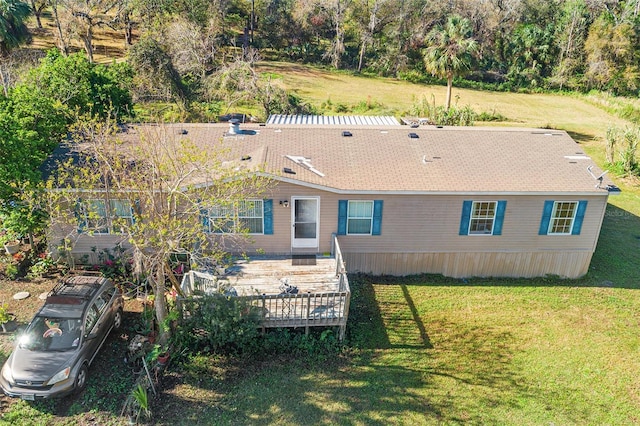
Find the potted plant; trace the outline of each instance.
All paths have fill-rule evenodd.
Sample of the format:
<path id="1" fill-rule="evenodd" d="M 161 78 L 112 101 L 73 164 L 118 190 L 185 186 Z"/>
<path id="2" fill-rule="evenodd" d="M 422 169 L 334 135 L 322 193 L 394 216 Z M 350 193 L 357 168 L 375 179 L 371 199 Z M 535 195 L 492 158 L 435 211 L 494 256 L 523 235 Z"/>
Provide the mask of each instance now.
<path id="1" fill-rule="evenodd" d="M 164 367 L 168 364 L 170 356 L 169 352 L 167 350 L 163 350 L 158 354 L 157 359 L 157 365 L 160 367 Z"/>
<path id="2" fill-rule="evenodd" d="M 155 344 L 153 348 L 149 353 L 146 359 L 151 363 L 155 362 L 158 367 L 164 367 L 168 362 L 170 355 L 168 351 L 159 344 Z"/>
<path id="3" fill-rule="evenodd" d="M 8 230 L 3 230 L 0 234 L 0 240 L 3 243 L 5 250 L 8 255 L 12 255 L 16 254 L 20 250 L 21 244 L 19 237 L 14 231 Z"/>
<path id="4" fill-rule="evenodd" d="M 1 306 L 0 304 L 0 325 L 2 329 L 3 332 L 7 332 L 7 324 L 11 321 L 15 320 L 15 316 L 12 314 L 8 312 L 6 304 L 2 304 Z"/>

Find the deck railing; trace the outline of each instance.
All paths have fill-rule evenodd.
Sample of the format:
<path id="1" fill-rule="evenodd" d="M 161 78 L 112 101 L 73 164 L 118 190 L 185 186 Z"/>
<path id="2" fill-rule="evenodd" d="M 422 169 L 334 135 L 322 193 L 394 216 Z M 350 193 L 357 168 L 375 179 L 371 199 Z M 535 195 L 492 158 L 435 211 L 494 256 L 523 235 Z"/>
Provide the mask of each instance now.
<path id="1" fill-rule="evenodd" d="M 196 271 L 190 271 L 184 275 L 181 287 L 186 298 L 201 295 L 217 295 L 236 296 L 242 298 L 257 309 L 260 314 L 260 326 L 263 330 L 267 328 L 286 327 L 304 327 L 307 334 L 310 327 L 319 326 L 339 326 L 339 340 L 343 339 L 345 334 L 351 294 L 345 266 L 337 240 L 334 239 L 334 253 L 336 261 L 336 275 L 338 282 L 336 291 L 314 292 L 291 294 L 269 294 L 237 295 L 232 289 L 222 288 L 220 282 L 226 282 L 213 275 Z"/>

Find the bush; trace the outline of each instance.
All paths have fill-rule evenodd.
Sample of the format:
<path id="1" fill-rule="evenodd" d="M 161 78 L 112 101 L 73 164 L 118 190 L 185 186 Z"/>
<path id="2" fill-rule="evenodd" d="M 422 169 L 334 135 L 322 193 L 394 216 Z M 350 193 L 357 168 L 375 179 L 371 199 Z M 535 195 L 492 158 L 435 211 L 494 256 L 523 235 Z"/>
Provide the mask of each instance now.
<path id="1" fill-rule="evenodd" d="M 430 103 L 424 96 L 411 106 L 410 113 L 415 116 L 428 119 L 432 123 L 436 125 L 461 126 L 472 126 L 477 115 L 469 105 L 461 108 L 455 105 L 447 109 L 443 106 L 436 106 L 434 98 Z"/>
<path id="2" fill-rule="evenodd" d="M 259 307 L 252 306 L 244 299 L 236 297 L 221 295 L 213 295 L 191 300 L 185 302 L 189 314 L 178 327 L 172 337 L 172 343 L 180 351 L 185 350 L 194 353 L 201 351 L 225 354 L 255 353 L 259 333 L 258 329 L 260 317 Z"/>

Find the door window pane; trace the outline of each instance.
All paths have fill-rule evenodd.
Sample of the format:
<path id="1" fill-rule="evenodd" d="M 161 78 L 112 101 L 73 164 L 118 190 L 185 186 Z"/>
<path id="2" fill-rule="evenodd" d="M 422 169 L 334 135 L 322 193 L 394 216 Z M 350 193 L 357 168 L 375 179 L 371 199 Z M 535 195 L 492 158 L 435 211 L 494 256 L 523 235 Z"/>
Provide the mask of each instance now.
<path id="1" fill-rule="evenodd" d="M 298 238 L 315 239 L 317 230 L 317 200 L 308 200 L 302 199 L 300 200 L 295 200 L 294 206 L 295 216 L 295 222 L 294 237 Z"/>

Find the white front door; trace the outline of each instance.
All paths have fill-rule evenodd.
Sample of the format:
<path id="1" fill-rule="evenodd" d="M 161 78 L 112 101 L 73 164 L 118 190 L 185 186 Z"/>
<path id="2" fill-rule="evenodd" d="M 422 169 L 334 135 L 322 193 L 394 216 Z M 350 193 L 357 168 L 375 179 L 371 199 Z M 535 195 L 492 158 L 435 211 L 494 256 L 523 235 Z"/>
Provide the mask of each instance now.
<path id="1" fill-rule="evenodd" d="M 292 197 L 292 222 L 293 226 L 292 239 L 292 248 L 318 248 L 319 220 L 319 197 Z"/>

